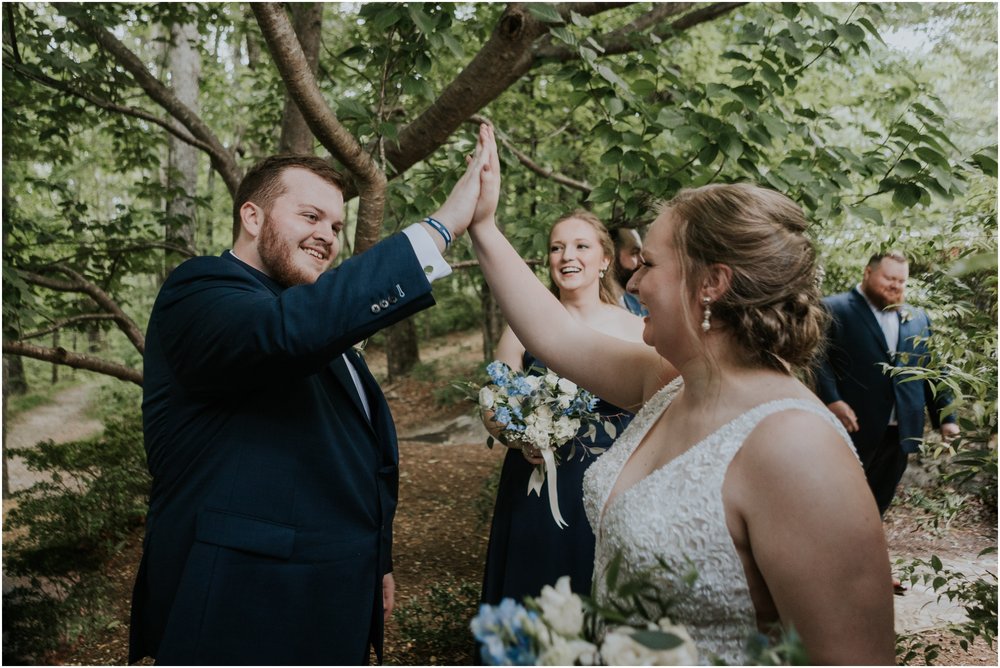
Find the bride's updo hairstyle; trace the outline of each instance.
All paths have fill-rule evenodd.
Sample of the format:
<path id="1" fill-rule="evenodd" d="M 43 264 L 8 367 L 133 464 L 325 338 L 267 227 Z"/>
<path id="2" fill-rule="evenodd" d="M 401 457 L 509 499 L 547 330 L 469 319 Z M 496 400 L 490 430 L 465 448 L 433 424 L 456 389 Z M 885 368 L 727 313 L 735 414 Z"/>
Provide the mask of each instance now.
<path id="1" fill-rule="evenodd" d="M 751 184 L 710 185 L 682 191 L 664 206 L 675 216 L 674 245 L 678 248 L 687 290 L 701 285 L 707 267 L 717 263 L 731 267 L 732 277 L 729 289 L 710 305 L 712 328 L 719 327 L 731 333 L 734 341 L 742 345 L 748 364 L 790 372 L 789 366 L 808 372 L 823 338 L 827 315 L 820 302 L 815 253 L 811 242 L 804 234 L 807 223 L 800 207 L 783 194 Z"/>

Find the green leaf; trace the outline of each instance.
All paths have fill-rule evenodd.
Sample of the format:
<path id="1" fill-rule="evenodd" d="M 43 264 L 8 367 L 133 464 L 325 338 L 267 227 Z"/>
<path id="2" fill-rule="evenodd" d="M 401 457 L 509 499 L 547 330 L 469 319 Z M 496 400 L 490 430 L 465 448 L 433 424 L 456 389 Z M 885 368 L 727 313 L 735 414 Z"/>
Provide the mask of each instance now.
<path id="1" fill-rule="evenodd" d="M 555 37 L 565 43 L 572 46 L 576 46 L 578 43 L 576 36 L 568 29 L 561 26 L 550 28 L 550 33 Z"/>
<path id="2" fill-rule="evenodd" d="M 556 8 L 552 4 L 546 3 L 529 3 L 528 8 L 529 12 L 538 20 L 544 23 L 555 24 L 561 24 L 565 22 Z"/>
<path id="3" fill-rule="evenodd" d="M 734 51 L 726 51 L 720 57 L 724 59 L 728 59 L 739 60 L 745 62 L 752 62 L 750 58 L 744 54 L 740 52 Z"/>
<path id="4" fill-rule="evenodd" d="M 973 161 L 985 175 L 997 178 L 998 174 L 998 162 L 996 157 L 982 153 L 977 153 L 972 156 Z"/>
<path id="5" fill-rule="evenodd" d="M 719 145 L 723 152 L 731 159 L 735 159 L 741 156 L 744 150 L 744 145 L 740 138 L 735 134 L 731 133 L 725 133 L 719 137 Z"/>
<path id="6" fill-rule="evenodd" d="M 632 639 L 650 649 L 661 651 L 665 651 L 673 649 L 682 645 L 684 641 L 680 637 L 675 634 L 662 631 L 646 630 L 636 630 L 631 635 Z"/>
<path id="7" fill-rule="evenodd" d="M 718 145 L 713 143 L 709 143 L 704 146 L 698 154 L 698 158 L 701 163 L 706 166 L 710 165 L 716 158 L 719 152 Z"/>
<path id="8" fill-rule="evenodd" d="M 442 37 L 445 44 L 454 56 L 458 58 L 463 58 L 465 55 L 465 49 L 454 37 L 449 31 L 436 33 Z"/>
<path id="9" fill-rule="evenodd" d="M 616 189 L 613 185 L 602 185 L 593 189 L 590 193 L 588 200 L 592 202 L 599 203 L 611 201 L 615 199 Z"/>
<path id="10" fill-rule="evenodd" d="M 643 171 L 643 163 L 640 157 L 634 152 L 629 152 L 624 154 L 622 163 L 625 168 L 626 169 L 632 172 L 639 172 Z"/>
<path id="11" fill-rule="evenodd" d="M 421 32 L 427 35 L 435 32 L 436 26 L 436 19 L 423 11 L 424 4 L 411 2 L 406 4 L 409 13 L 409 14 L 414 23 Z"/>
<path id="12" fill-rule="evenodd" d="M 908 178 L 917 174 L 921 169 L 921 165 L 917 161 L 910 159 L 904 159 L 899 161 L 896 166 L 895 169 L 897 175 L 902 178 Z"/>
<path id="13" fill-rule="evenodd" d="M 758 91 L 752 86 L 748 85 L 742 85 L 732 89 L 732 91 L 746 107 L 749 111 L 755 111 L 758 109 L 760 102 L 758 95 Z"/>
<path id="14" fill-rule="evenodd" d="M 618 164 L 622 161 L 623 153 L 622 149 L 617 146 L 613 146 L 602 155 L 599 161 L 601 165 L 613 166 Z"/>
<path id="15" fill-rule="evenodd" d="M 912 182 L 905 182 L 896 186 L 893 191 L 893 202 L 902 208 L 908 208 L 918 203 L 921 197 L 924 193 L 924 190 Z"/>
<path id="16" fill-rule="evenodd" d="M 864 41 L 864 30 L 860 27 L 854 24 L 846 24 L 842 25 L 838 25 L 836 29 L 839 35 L 852 44 L 856 44 Z"/>
<path id="17" fill-rule="evenodd" d="M 383 5 L 374 16 L 373 23 L 373 27 L 379 32 L 386 32 L 402 18 L 402 13 L 399 7 L 394 5 Z"/>
<path id="18" fill-rule="evenodd" d="M 945 168 L 946 169 L 950 169 L 950 165 L 947 159 L 937 151 L 925 146 L 920 146 L 915 149 L 915 154 L 927 163 Z"/>
<path id="19" fill-rule="evenodd" d="M 871 34 L 880 42 L 884 45 L 886 44 L 876 28 L 869 19 L 865 18 L 861 18 L 857 21 Z"/>

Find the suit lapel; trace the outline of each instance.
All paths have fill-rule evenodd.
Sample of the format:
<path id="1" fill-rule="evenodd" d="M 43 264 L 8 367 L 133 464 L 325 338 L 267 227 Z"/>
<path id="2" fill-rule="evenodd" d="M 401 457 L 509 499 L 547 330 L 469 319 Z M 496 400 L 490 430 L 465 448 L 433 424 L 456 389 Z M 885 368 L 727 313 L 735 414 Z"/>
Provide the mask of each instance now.
<path id="1" fill-rule="evenodd" d="M 358 389 L 347 367 L 347 363 L 343 356 L 337 356 L 328 366 L 334 377 L 341 385 L 344 390 L 351 399 L 356 409 L 370 426 L 370 422 L 367 417 L 365 410 L 358 392 Z"/>
<path id="2" fill-rule="evenodd" d="M 850 302 L 857 315 L 875 339 L 881 352 L 888 359 L 888 351 L 889 347 L 884 334 L 865 298 L 855 289 L 850 291 L 849 296 Z"/>
<path id="3" fill-rule="evenodd" d="M 915 350 L 915 338 L 924 334 L 924 323 L 920 318 L 914 317 L 913 313 L 914 309 L 905 305 L 901 309 L 910 312 L 911 316 L 906 322 L 900 319 L 899 332 L 899 340 L 897 344 L 897 352 L 911 352 Z"/>

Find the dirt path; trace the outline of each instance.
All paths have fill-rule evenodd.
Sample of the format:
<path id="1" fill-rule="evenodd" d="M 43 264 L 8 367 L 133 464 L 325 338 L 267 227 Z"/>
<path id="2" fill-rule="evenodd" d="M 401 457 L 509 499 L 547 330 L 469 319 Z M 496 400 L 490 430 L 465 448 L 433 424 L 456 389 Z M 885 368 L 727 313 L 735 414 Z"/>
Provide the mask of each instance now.
<path id="1" fill-rule="evenodd" d="M 7 448 L 18 448 L 31 447 L 40 441 L 50 439 L 58 444 L 86 438 L 97 434 L 104 428 L 100 421 L 87 417 L 85 413 L 92 402 L 99 384 L 93 383 L 84 383 L 56 393 L 51 403 L 34 408 L 19 415 L 7 426 L 6 441 Z M 29 487 L 40 479 L 40 474 L 28 470 L 20 458 L 12 457 L 8 463 L 10 488 L 11 493 Z"/>

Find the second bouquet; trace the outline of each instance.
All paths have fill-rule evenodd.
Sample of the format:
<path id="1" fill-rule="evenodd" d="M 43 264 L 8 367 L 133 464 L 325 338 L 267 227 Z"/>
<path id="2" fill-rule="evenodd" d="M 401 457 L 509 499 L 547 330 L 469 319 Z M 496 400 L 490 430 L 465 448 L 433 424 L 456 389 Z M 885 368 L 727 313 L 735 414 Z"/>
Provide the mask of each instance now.
<path id="1" fill-rule="evenodd" d="M 544 464 L 537 466 L 529 479 L 527 493 L 541 494 L 542 488 L 548 477 L 548 497 L 551 513 L 557 525 L 561 528 L 567 525 L 559 510 L 556 484 L 557 476 L 557 449 L 574 439 L 584 426 L 588 427 L 587 434 L 592 442 L 598 427 L 603 428 L 613 440 L 616 435 L 616 427 L 611 422 L 603 421 L 595 410 L 598 400 L 594 395 L 550 371 L 521 373 L 515 372 L 503 362 L 493 361 L 487 367 L 489 382 L 479 390 L 478 402 L 481 410 L 492 411 L 494 421 L 503 428 L 502 438 L 509 444 L 531 445 L 540 451 Z M 601 454 L 602 448 L 587 447 L 583 456 Z M 575 456 L 575 446 L 568 456 Z"/>

